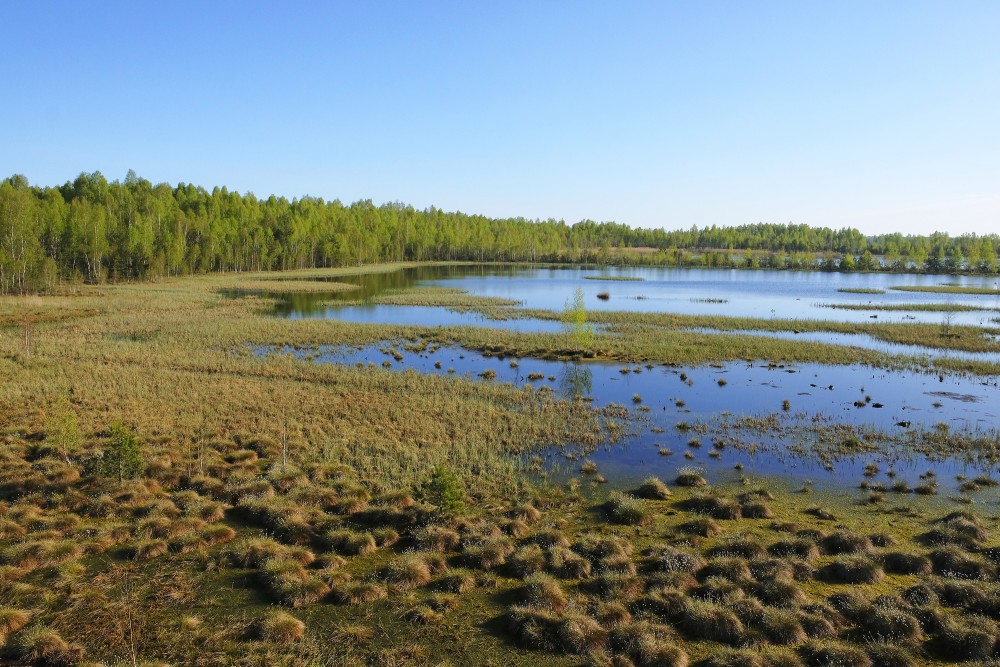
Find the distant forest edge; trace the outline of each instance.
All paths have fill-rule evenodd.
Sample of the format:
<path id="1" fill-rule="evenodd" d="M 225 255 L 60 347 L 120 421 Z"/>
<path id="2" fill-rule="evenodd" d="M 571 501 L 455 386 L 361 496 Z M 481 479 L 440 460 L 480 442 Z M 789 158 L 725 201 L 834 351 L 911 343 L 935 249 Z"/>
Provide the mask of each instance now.
<path id="1" fill-rule="evenodd" d="M 502 219 L 391 203 L 376 206 L 369 200 L 349 204 L 309 197 L 291 200 L 273 196 L 263 199 L 217 187 L 210 191 L 190 184 L 153 184 L 130 171 L 124 181 L 109 182 L 100 172 L 85 173 L 59 187 L 35 187 L 18 174 L 0 182 L 0 293 L 26 293 L 50 290 L 62 282 L 102 283 L 217 271 L 258 271 L 340 266 L 403 260 L 459 260 L 513 262 L 560 262 L 697 267 L 794 269 L 799 270 L 997 273 L 1000 236 L 934 234 L 930 236 L 892 234 L 867 237 L 855 229 L 814 228 L 803 224 L 756 224 L 671 231 L 634 228 L 613 222 Z"/>

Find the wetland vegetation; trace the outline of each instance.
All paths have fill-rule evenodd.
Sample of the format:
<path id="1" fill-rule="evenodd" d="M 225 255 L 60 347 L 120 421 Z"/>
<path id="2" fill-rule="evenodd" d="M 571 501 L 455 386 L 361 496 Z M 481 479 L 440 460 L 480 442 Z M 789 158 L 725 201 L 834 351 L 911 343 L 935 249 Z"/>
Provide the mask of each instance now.
<path id="1" fill-rule="evenodd" d="M 553 306 L 498 293 L 520 274 L 508 267 L 449 286 L 451 266 L 398 265 L 191 276 L 146 283 L 62 286 L 45 295 L 0 298 L 0 397 L 3 465 L 0 469 L 0 630 L 5 658 L 40 664 L 360 665 L 917 665 L 992 660 L 1000 640 L 1000 543 L 996 539 L 1000 439 L 996 430 L 998 331 L 970 323 L 846 321 L 624 310 L 645 305 L 608 285 L 608 306 L 572 283 L 549 281 Z M 793 338 L 797 332 L 851 333 L 942 351 L 923 358 Z M 732 308 L 740 295 L 683 294 L 684 308 Z M 744 334 L 747 330 L 792 334 L 789 339 Z M 623 280 L 656 296 L 649 280 Z M 982 353 L 984 358 L 948 357 L 955 350 Z"/>

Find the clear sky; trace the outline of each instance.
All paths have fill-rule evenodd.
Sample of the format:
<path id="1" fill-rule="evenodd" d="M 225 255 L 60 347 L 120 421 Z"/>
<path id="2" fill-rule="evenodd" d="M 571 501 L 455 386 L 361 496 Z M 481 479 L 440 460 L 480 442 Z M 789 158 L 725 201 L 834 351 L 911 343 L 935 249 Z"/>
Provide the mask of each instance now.
<path id="1" fill-rule="evenodd" d="M 253 193 L 401 202 L 496 216 L 612 220 L 636 226 L 673 228 L 767 222 L 856 227 L 865 232 L 1000 232 L 1000 2 L 918 0 L 598 2 L 571 1 L 397 2 L 79 2 L 4 2 L 0 18 L 0 174 L 24 173 L 33 184 L 61 184 L 83 171 L 99 170 L 114 181 L 131 169 L 154 182 L 189 182 Z"/>

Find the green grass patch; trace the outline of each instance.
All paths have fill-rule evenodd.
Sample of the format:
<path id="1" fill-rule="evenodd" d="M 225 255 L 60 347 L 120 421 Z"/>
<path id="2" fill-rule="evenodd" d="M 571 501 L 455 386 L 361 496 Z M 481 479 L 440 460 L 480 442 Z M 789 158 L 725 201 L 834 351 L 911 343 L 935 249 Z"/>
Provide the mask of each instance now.
<path id="1" fill-rule="evenodd" d="M 843 293 L 864 294 L 884 294 L 887 292 L 885 290 L 876 288 L 841 288 L 836 291 Z"/>
<path id="2" fill-rule="evenodd" d="M 823 307 L 834 309 L 864 311 L 870 310 L 883 311 L 941 312 L 959 312 L 992 311 L 997 309 L 969 305 L 940 303 L 906 304 L 868 303 L 870 304 L 819 304 Z"/>
<path id="3" fill-rule="evenodd" d="M 983 295 L 1000 295 L 1000 289 L 995 288 L 968 286 L 946 285 L 939 285 L 935 286 L 895 286 L 890 288 L 895 291 L 916 292 L 954 294 Z"/>

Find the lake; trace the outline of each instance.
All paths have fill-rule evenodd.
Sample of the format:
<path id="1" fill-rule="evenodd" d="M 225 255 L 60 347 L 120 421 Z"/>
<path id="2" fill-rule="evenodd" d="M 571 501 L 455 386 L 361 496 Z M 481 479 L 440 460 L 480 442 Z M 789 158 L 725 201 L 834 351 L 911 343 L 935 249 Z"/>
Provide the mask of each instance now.
<path id="1" fill-rule="evenodd" d="M 995 378 L 885 371 L 848 363 L 833 366 L 810 364 L 776 367 L 760 362 L 691 367 L 641 366 L 602 362 L 577 363 L 525 358 L 504 358 L 453 347 L 410 352 L 397 340 L 359 349 L 322 347 L 314 351 L 262 348 L 258 353 L 290 353 L 320 363 L 373 365 L 374 369 L 464 376 L 469 379 L 546 387 L 565 399 L 584 397 L 598 407 L 616 404 L 627 406 L 635 417 L 631 432 L 622 442 L 583 454 L 553 448 L 544 452 L 546 474 L 557 479 L 578 474 L 579 461 L 570 457 L 587 456 L 615 483 L 630 484 L 653 473 L 670 480 L 682 466 L 699 467 L 715 482 L 731 481 L 743 475 L 779 477 L 791 485 L 813 484 L 834 489 L 854 488 L 862 478 L 865 465 L 873 463 L 914 485 L 929 468 L 937 471 L 943 492 L 959 487 L 957 477 L 997 473 L 997 464 L 970 454 L 937 450 L 915 452 L 899 445 L 911 431 L 942 429 L 995 441 L 1000 420 L 1000 389 Z M 444 266 L 336 279 L 358 285 L 358 291 L 286 296 L 275 294 L 277 315 L 293 318 L 314 317 L 397 324 L 486 326 L 521 331 L 559 331 L 559 322 L 534 319 L 490 320 L 477 313 L 418 306 L 357 305 L 389 290 L 415 286 L 433 286 L 464 290 L 474 295 L 516 300 L 528 308 L 561 310 L 577 288 L 583 289 L 587 309 L 852 321 L 880 320 L 942 322 L 941 312 L 840 310 L 824 307 L 830 304 L 960 304 L 986 309 L 1000 308 L 1000 296 L 901 292 L 890 288 L 901 285 L 935 286 L 947 283 L 991 288 L 991 278 L 943 276 L 632 268 L 622 269 Z M 863 454 L 839 456 L 817 454 L 809 445 L 829 438 L 838 423 L 861 433 L 883 432 L 888 441 Z M 810 333 L 810 340 L 862 346 L 894 353 L 963 356 L 955 352 L 891 345 L 863 336 Z M 952 323 L 995 327 L 996 310 L 954 313 Z M 886 294 L 847 294 L 841 289 L 882 289 Z M 996 361 L 995 352 L 967 356 Z M 598 292 L 609 292 L 607 301 L 597 297 Z"/>
<path id="2" fill-rule="evenodd" d="M 846 310 L 829 308 L 833 304 L 875 305 L 946 304 L 988 309 L 952 314 L 953 325 L 997 326 L 989 320 L 1000 317 L 1000 294 L 971 295 L 893 291 L 891 287 L 958 285 L 988 289 L 997 288 L 996 278 L 971 276 L 805 272 L 651 268 L 514 267 L 488 266 L 433 266 L 334 279 L 359 286 L 357 290 L 282 297 L 277 313 L 291 317 L 336 317 L 341 320 L 364 317 L 361 310 L 340 312 L 331 302 L 367 300 L 387 291 L 420 285 L 460 289 L 476 296 L 497 297 L 519 301 L 524 308 L 561 310 L 578 287 L 583 290 L 587 309 L 641 312 L 664 312 L 685 314 L 865 322 L 875 319 L 892 322 L 942 322 L 942 312 L 908 311 Z M 846 289 L 883 289 L 885 294 L 859 294 L 838 291 Z M 609 295 L 607 301 L 597 297 L 603 291 Z"/>

